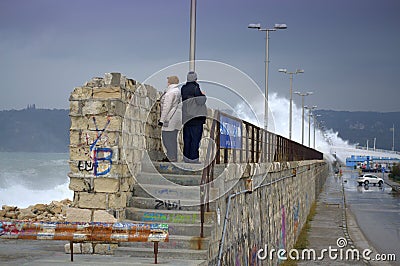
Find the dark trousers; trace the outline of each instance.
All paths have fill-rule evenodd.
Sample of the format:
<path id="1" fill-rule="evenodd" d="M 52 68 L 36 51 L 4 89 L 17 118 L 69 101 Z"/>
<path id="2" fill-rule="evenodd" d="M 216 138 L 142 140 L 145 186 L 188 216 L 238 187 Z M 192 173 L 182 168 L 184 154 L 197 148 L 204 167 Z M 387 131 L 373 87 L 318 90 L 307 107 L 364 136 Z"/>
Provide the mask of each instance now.
<path id="1" fill-rule="evenodd" d="M 175 131 L 162 131 L 162 138 L 163 144 L 166 150 L 166 154 L 168 159 L 171 161 L 176 161 L 177 159 L 177 138 L 178 130 L 173 130 Z"/>
<path id="2" fill-rule="evenodd" d="M 200 143 L 202 136 L 203 129 L 203 125 L 202 124 L 200 125 L 184 125 L 183 130 L 183 134 L 184 148 L 183 150 L 184 160 L 188 162 L 198 162 L 199 158 L 199 151 Z"/>

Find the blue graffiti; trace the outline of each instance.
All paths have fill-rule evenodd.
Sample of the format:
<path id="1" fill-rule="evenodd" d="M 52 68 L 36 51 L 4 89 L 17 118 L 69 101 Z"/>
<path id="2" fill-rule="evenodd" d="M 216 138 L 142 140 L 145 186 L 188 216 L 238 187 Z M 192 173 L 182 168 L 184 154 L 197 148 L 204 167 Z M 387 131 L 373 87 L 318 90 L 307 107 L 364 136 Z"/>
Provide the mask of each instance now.
<path id="1" fill-rule="evenodd" d="M 99 140 L 102 136 L 106 129 L 110 123 L 110 117 L 107 118 L 107 122 L 102 130 L 99 130 L 96 122 L 96 118 L 94 117 L 93 116 L 93 121 L 96 128 L 97 136 L 97 137 L 94 141 L 90 146 L 90 151 L 93 152 L 93 165 L 94 175 L 97 176 L 105 175 L 109 173 L 111 169 L 113 152 L 110 148 L 106 148 L 96 147 L 96 145 Z M 108 168 L 103 171 L 99 172 L 98 170 L 99 164 L 100 161 L 105 161 L 109 162 L 109 164 Z M 99 157 L 99 154 L 103 154 L 103 157 Z M 109 154 L 105 157 L 104 154 Z"/>
<path id="2" fill-rule="evenodd" d="M 94 175 L 96 176 L 105 175 L 109 173 L 111 168 L 112 160 L 112 150 L 109 148 L 95 148 L 94 151 L 94 159 L 93 157 L 94 164 L 93 162 L 94 168 Z M 98 172 L 99 161 L 108 161 L 109 163 L 109 164 L 108 168 L 101 172 Z M 106 153 L 108 153 L 108 156 L 102 157 L 98 157 L 99 152 Z"/>

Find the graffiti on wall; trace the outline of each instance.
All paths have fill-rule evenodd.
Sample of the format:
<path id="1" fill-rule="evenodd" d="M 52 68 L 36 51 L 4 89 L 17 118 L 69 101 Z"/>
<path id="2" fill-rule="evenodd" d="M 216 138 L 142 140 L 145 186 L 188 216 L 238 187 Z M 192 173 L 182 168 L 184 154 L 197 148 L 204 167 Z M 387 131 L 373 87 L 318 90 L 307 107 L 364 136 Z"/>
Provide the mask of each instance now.
<path id="1" fill-rule="evenodd" d="M 107 117 L 107 121 L 102 129 L 99 129 L 95 117 L 92 117 L 92 119 L 95 127 L 96 137 L 92 140 L 89 134 L 86 134 L 86 142 L 85 144 L 89 146 L 90 151 L 89 160 L 85 161 L 83 160 L 79 161 L 77 166 L 79 171 L 85 171 L 93 173 L 94 176 L 100 176 L 105 175 L 109 173 L 111 169 L 113 152 L 111 148 L 105 147 L 108 142 L 108 138 L 105 132 L 110 123 L 110 117 Z"/>
<path id="2" fill-rule="evenodd" d="M 282 209 L 282 214 L 281 235 L 280 248 L 285 249 L 286 247 L 286 221 L 285 212 L 285 208 L 282 204 L 281 211 Z"/>
<path id="3" fill-rule="evenodd" d="M 168 210 L 176 209 L 181 210 L 181 204 L 180 200 L 175 201 L 173 200 L 158 200 L 158 199 L 154 201 L 156 202 L 155 209 L 164 208 Z"/>
<path id="4" fill-rule="evenodd" d="M 294 229 L 294 233 L 296 237 L 298 233 L 299 219 L 299 213 L 300 205 L 298 201 L 297 206 L 294 206 L 293 209 L 293 213 Z"/>
<path id="5" fill-rule="evenodd" d="M 147 242 L 159 241 L 161 242 L 168 241 L 168 224 L 155 224 L 133 223 L 110 223 L 94 222 L 90 223 L 82 222 L 66 222 L 62 223 L 58 222 L 40 222 L 20 221 L 17 220 L 13 221 L 0 221 L 0 239 L 19 239 L 42 240 L 65 240 L 78 242 L 83 241 L 97 241 L 112 242 L 116 241 L 121 242 Z"/>

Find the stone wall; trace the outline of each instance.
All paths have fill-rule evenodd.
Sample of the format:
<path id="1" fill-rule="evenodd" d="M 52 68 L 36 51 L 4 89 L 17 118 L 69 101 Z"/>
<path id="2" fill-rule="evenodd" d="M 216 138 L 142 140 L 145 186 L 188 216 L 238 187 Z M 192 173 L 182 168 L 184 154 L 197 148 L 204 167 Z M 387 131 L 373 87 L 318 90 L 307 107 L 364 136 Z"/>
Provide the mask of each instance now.
<path id="1" fill-rule="evenodd" d="M 223 242 L 222 257 L 223 265 L 278 265 L 276 251 L 274 258 L 262 261 L 257 258 L 257 253 L 260 248 L 271 250 L 285 249 L 289 251 L 293 247 L 309 213 L 311 205 L 316 199 L 328 174 L 328 165 L 323 161 L 302 161 L 287 163 L 274 163 L 270 165 L 263 165 L 257 169 L 271 169 L 266 177 L 262 173 L 258 173 L 251 179 L 261 187 L 254 189 L 253 193 L 241 193 L 235 196 L 231 196 L 228 218 L 226 222 L 226 234 Z M 210 249 L 210 265 L 217 265 L 219 251 L 224 225 L 224 220 L 230 195 L 241 192 L 246 191 L 247 177 L 252 175 L 256 169 L 249 169 L 242 178 L 227 195 L 217 200 L 217 218 L 216 231 Z M 250 168 L 256 168 L 255 164 Z"/>
<path id="2" fill-rule="evenodd" d="M 119 73 L 106 73 L 104 78 L 97 77 L 88 82 L 84 86 L 75 88 L 70 97 L 70 117 L 71 121 L 70 134 L 70 181 L 69 188 L 74 191 L 73 207 L 67 214 L 67 221 L 85 220 L 90 221 L 110 221 L 123 219 L 124 214 L 123 210 L 132 194 L 132 188 L 135 181 L 132 175 L 140 170 L 140 160 L 145 150 L 151 150 L 153 159 L 158 159 L 161 155 L 160 130 L 154 122 L 157 118 L 158 110 L 157 100 L 160 96 L 156 89 L 147 85 L 142 85 L 135 81 L 127 78 Z"/>
<path id="3" fill-rule="evenodd" d="M 67 221 L 95 221 L 112 222 L 124 219 L 124 210 L 131 197 L 136 174 L 140 172 L 142 159 L 157 160 L 163 158 L 160 135 L 160 129 L 157 125 L 159 110 L 158 100 L 161 94 L 153 87 L 140 84 L 117 73 L 107 73 L 104 78 L 94 78 L 83 86 L 75 88 L 70 97 L 70 115 L 71 119 L 70 138 L 70 189 L 74 191 L 72 207 L 67 210 Z M 277 264 L 276 258 L 266 263 L 257 261 L 257 250 L 265 247 L 278 249 L 282 248 L 289 249 L 293 246 L 301 228 L 305 222 L 311 206 L 326 178 L 328 169 L 327 164 L 322 161 L 303 161 L 299 162 L 239 165 L 231 164 L 226 167 L 225 176 L 216 183 L 216 187 L 220 189 L 219 193 L 228 192 L 216 200 L 217 218 L 209 252 L 211 263 L 215 263 L 218 259 L 219 246 L 224 226 L 224 220 L 229 196 L 247 189 L 250 176 L 254 187 L 262 186 L 249 193 L 241 193 L 231 197 L 229 215 L 226 225 L 226 235 L 222 252 L 224 265 L 234 265 L 238 263 L 242 265 Z M 203 139 L 200 151 L 201 160 L 204 161 L 207 138 Z M 207 136 L 211 127 L 211 120 L 207 120 L 203 134 Z M 244 170 L 244 176 L 238 176 L 239 168 Z"/>

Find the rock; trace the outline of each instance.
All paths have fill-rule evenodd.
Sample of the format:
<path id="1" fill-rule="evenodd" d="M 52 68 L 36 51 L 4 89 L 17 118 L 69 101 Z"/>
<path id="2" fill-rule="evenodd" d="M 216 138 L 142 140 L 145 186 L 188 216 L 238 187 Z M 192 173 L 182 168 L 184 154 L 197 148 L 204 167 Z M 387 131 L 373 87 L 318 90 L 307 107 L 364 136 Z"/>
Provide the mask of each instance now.
<path id="1" fill-rule="evenodd" d="M 66 209 L 70 207 L 72 202 L 70 199 L 66 199 L 61 201 L 53 201 L 49 204 L 36 204 L 27 208 L 20 209 L 15 206 L 11 206 L 3 205 L 0 211 L 0 219 L 5 220 L 12 220 L 16 219 L 20 220 L 39 221 L 45 221 L 64 222 L 66 219 Z"/>
<path id="2" fill-rule="evenodd" d="M 2 209 L 6 211 L 6 212 L 15 211 L 19 208 L 15 206 L 10 206 L 4 205 L 3 204 Z"/>
<path id="3" fill-rule="evenodd" d="M 44 204 L 37 204 L 33 206 L 33 207 L 35 213 L 35 210 L 39 212 L 44 212 L 47 208 L 48 207 Z"/>
<path id="4" fill-rule="evenodd" d="M 30 220 L 36 217 L 36 215 L 30 210 L 32 209 L 27 208 L 25 209 L 21 209 L 19 214 L 18 217 L 19 220 Z"/>
<path id="5" fill-rule="evenodd" d="M 60 206 L 55 206 L 55 207 L 51 209 L 51 212 L 54 214 L 60 214 L 62 211 L 62 207 Z"/>
<path id="6" fill-rule="evenodd" d="M 5 217 L 8 218 L 13 219 L 17 219 L 18 215 L 17 212 L 13 211 L 10 211 L 6 213 Z"/>

